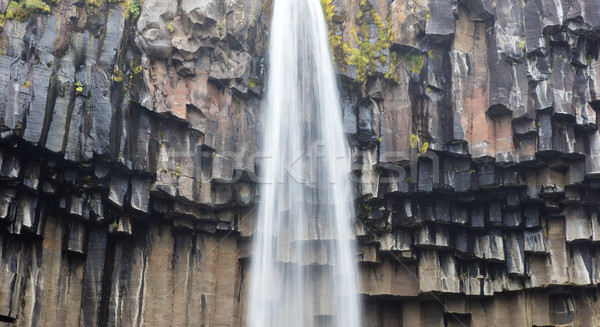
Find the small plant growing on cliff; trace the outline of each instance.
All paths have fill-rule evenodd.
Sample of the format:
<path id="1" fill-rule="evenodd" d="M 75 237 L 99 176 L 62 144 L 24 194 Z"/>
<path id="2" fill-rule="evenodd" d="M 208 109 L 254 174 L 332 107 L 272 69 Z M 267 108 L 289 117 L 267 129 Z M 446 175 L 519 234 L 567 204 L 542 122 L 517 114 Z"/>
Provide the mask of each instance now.
<path id="1" fill-rule="evenodd" d="M 222 23 L 218 23 L 217 26 L 217 30 L 219 37 L 219 38 L 223 38 L 225 33 L 225 27 Z"/>
<path id="2" fill-rule="evenodd" d="M 169 23 L 166 27 L 166 29 L 170 32 L 168 33 L 173 34 L 174 31 L 173 22 Z"/>
<path id="3" fill-rule="evenodd" d="M 418 54 L 410 54 L 403 59 L 403 61 L 407 67 L 410 72 L 416 74 L 420 74 L 423 68 L 425 63 L 425 59 L 424 55 Z"/>
<path id="4" fill-rule="evenodd" d="M 387 17 L 387 27 L 382 18 L 376 11 L 370 1 L 361 0 L 359 4 L 359 11 L 355 18 L 355 24 L 352 28 L 352 41 L 344 42 L 342 36 L 344 32 L 341 23 L 336 21 L 335 14 L 336 7 L 332 5 L 332 0 L 320 0 L 324 12 L 329 32 L 329 40 L 334 59 L 339 69 L 346 72 L 349 65 L 356 67 L 356 81 L 364 87 L 369 76 L 379 74 L 378 70 L 385 66 L 389 59 L 389 72 L 383 74 L 386 79 L 398 83 L 398 78 L 396 70 L 396 56 L 392 50 L 390 59 L 385 53 L 390 47 L 393 36 L 391 30 L 391 15 Z M 373 25 L 377 28 L 375 32 L 372 28 Z"/>
<path id="5" fill-rule="evenodd" d="M 76 92 L 80 93 L 81 92 L 83 91 L 83 84 L 79 81 L 78 80 L 75 84 L 76 88 L 75 87 Z"/>
<path id="6" fill-rule="evenodd" d="M 49 13 L 50 11 L 50 6 L 46 2 L 39 0 L 26 0 L 24 3 L 25 9 L 32 13 Z"/>
<path id="7" fill-rule="evenodd" d="M 134 18 L 134 19 L 138 17 L 140 13 L 140 3 L 136 1 L 134 1 L 131 5 L 130 10 L 129 8 L 130 17 Z"/>
<path id="8" fill-rule="evenodd" d="M 31 14 L 40 13 L 47 13 L 51 10 L 48 4 L 42 1 L 38 0 L 30 0 L 19 2 L 14 0 L 9 2 L 1 22 L 3 26 L 6 20 L 16 20 L 23 21 L 27 19 Z"/>
<path id="9" fill-rule="evenodd" d="M 367 203 L 363 203 L 363 208 L 368 212 L 372 211 L 373 208 L 372 205 L 371 205 Z"/>

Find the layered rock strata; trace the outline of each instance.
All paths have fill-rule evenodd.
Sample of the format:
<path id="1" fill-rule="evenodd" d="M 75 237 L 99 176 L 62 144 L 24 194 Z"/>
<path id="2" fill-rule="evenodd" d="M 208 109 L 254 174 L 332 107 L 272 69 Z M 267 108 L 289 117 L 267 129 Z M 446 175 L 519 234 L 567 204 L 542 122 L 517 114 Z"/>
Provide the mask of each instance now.
<path id="1" fill-rule="evenodd" d="M 260 159 L 257 133 L 260 129 L 266 48 L 271 3 L 245 0 L 110 2 L 78 1 L 40 2 L 1 1 L 0 77 L 0 326 L 235 326 L 244 325 Z M 597 114 L 600 109 L 600 2 L 581 0 L 462 0 L 323 0 L 343 94 L 344 124 L 351 146 L 353 170 L 347 172 L 356 185 L 358 259 L 367 326 L 599 326 L 600 238 L 600 134 Z M 305 259 L 307 263 L 321 262 L 319 256 Z"/>

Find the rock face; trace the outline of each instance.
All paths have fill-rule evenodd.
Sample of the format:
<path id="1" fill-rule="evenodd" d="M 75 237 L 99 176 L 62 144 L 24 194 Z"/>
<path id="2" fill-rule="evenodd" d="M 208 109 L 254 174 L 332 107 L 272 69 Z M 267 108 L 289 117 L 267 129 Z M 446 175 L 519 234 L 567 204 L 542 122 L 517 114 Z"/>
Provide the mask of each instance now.
<path id="1" fill-rule="evenodd" d="M 27 7 L 15 17 L 17 2 L 0 2 L 0 162 L 0 326 L 237 326 L 244 325 L 260 160 L 258 148 L 270 1 L 216 0 L 167 2 L 147 0 L 140 4 L 63 0 L 43 14 Z M 600 240 L 600 132 L 597 125 L 600 106 L 600 5 L 597 1 L 483 0 L 336 0 L 323 1 L 343 95 L 344 125 L 351 147 L 353 166 L 349 176 L 356 183 L 358 258 L 365 304 L 365 326 L 599 326 Z"/>

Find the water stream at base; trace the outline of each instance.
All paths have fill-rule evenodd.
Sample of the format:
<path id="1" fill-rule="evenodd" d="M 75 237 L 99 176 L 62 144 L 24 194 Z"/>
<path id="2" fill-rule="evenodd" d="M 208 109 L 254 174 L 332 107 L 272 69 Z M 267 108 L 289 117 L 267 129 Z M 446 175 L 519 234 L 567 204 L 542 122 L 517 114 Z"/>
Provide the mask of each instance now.
<path id="1" fill-rule="evenodd" d="M 262 148 L 265 158 L 261 166 L 260 198 L 257 227 L 254 237 L 253 259 L 251 268 L 248 325 L 254 327 L 277 326 L 322 326 L 361 327 L 361 311 L 352 225 L 354 215 L 351 184 L 346 176 L 349 170 L 348 148 L 342 126 L 342 115 L 334 70 L 328 45 L 328 33 L 319 0 L 274 0 L 270 40 L 267 94 L 264 118 Z"/>

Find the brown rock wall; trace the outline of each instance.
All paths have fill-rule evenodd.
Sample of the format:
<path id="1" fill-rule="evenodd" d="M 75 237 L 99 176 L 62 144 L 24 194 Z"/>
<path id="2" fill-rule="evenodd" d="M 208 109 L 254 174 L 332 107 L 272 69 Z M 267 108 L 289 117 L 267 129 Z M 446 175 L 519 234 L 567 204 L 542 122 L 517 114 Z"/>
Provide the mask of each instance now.
<path id="1" fill-rule="evenodd" d="M 270 1 L 227 0 L 170 2 L 145 0 L 137 17 L 126 4 L 60 2 L 46 15 L 31 14 L 21 20 L 1 19 L 0 49 L 0 326 L 244 326 L 260 161 L 258 151 Z M 352 177 L 356 185 L 358 258 L 366 326 L 600 326 L 598 242 L 600 238 L 600 136 L 597 112 L 600 108 L 600 6 L 593 1 L 394 0 L 333 0 L 332 26 L 341 43 L 333 43 L 342 93 L 345 127 L 352 154 Z M 371 62 L 364 72 L 352 65 L 358 57 Z M 379 50 L 371 52 L 359 42 L 368 42 Z M 341 44 L 357 51 L 344 53 Z"/>

